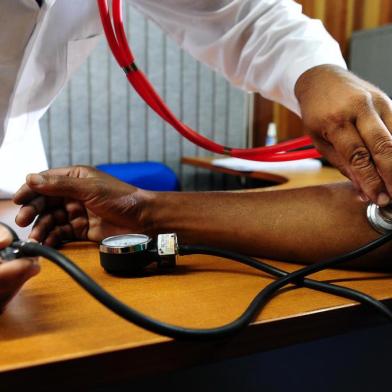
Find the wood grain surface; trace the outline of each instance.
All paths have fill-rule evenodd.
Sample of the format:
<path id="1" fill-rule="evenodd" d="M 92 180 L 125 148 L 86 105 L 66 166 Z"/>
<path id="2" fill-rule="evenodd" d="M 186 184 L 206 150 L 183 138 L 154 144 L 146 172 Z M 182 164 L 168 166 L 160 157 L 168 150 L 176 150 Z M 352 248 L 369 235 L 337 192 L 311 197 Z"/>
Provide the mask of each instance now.
<path id="1" fill-rule="evenodd" d="M 151 333 L 125 321 L 110 312 L 92 298 L 56 266 L 45 260 L 41 260 L 42 272 L 25 286 L 0 319 L 0 382 L 2 386 L 17 387 L 29 385 L 43 388 L 42 377 L 49 389 L 54 387 L 88 386 L 153 374 L 283 346 L 352 330 L 361 326 L 384 322 L 373 311 L 342 298 L 305 289 L 285 289 L 268 304 L 250 327 L 232 338 L 208 343 L 177 341 Z M 106 289 L 132 307 L 157 319 L 173 324 L 196 328 L 215 327 L 230 322 L 243 312 L 251 300 L 272 279 L 265 274 L 220 258 L 201 256 L 180 257 L 177 270 L 165 275 L 150 274 L 141 278 L 116 278 L 105 273 L 100 266 L 97 245 L 90 243 L 72 243 L 61 250 Z M 337 270 L 329 270 L 316 274 L 315 278 L 358 289 L 390 303 L 392 296 L 391 278 L 388 274 Z M 0 219 L 12 223 L 16 208 L 9 202 L 0 202 Z M 289 271 L 295 270 L 299 265 L 272 261 L 273 264 Z M 325 171 L 325 178 L 320 174 L 321 181 L 333 174 Z"/>

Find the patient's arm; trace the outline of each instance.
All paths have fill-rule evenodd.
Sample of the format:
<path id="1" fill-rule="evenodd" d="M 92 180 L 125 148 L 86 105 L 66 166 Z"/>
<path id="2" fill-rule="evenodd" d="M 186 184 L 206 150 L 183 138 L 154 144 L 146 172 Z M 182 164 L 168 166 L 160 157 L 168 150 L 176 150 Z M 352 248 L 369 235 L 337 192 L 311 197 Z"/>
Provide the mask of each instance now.
<path id="1" fill-rule="evenodd" d="M 178 233 L 182 242 L 206 244 L 227 248 L 252 255 L 301 262 L 314 262 L 353 250 L 381 236 L 371 228 L 366 217 L 366 203 L 362 202 L 349 182 L 337 184 L 287 190 L 250 193 L 182 193 L 173 194 L 167 193 L 158 195 L 145 210 L 150 227 L 149 231 L 153 233 L 173 231 Z M 392 264 L 388 254 L 392 245 L 387 245 L 380 250 L 356 262 L 357 266 L 375 268 L 381 267 L 392 269 Z"/>
<path id="2" fill-rule="evenodd" d="M 17 223 L 24 226 L 32 222 L 38 213 L 40 217 L 31 237 L 50 245 L 54 245 L 64 239 L 86 239 L 97 241 L 108 235 L 129 232 L 140 232 L 152 235 L 163 232 L 177 232 L 180 243 L 212 245 L 258 256 L 302 262 L 313 262 L 355 249 L 380 236 L 369 225 L 366 218 L 366 204 L 360 200 L 350 183 L 327 185 L 289 190 L 247 193 L 228 192 L 174 193 L 147 192 L 120 182 L 92 168 L 74 167 L 45 172 L 41 181 L 34 177 L 29 177 L 27 182 L 15 196 L 15 201 L 23 206 L 16 219 Z M 382 267 L 392 268 L 388 255 L 390 244 L 379 251 L 362 259 L 360 265 L 374 268 Z"/>

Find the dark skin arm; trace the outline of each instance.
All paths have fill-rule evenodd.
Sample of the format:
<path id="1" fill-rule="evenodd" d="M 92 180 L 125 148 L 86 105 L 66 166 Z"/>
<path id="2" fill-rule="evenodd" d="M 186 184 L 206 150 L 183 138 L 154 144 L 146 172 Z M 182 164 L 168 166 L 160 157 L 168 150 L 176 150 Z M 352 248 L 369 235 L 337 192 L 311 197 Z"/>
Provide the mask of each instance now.
<path id="1" fill-rule="evenodd" d="M 132 187 L 94 169 L 86 167 L 73 167 L 61 169 L 50 170 L 41 174 L 28 176 L 27 182 L 15 196 L 15 203 L 23 205 L 16 218 L 17 225 L 26 226 L 39 216 L 30 237 L 53 247 L 63 240 L 86 240 L 99 241 L 109 235 L 132 232 L 152 235 L 162 232 L 177 232 L 180 243 L 212 245 L 256 256 L 310 263 L 355 249 L 380 236 L 369 225 L 365 217 L 366 203 L 360 200 L 350 183 L 280 191 L 249 193 L 221 192 L 189 193 L 168 193 L 148 192 Z M 386 255 L 390 246 L 386 246 L 375 254 L 367 256 L 358 265 L 373 268 L 392 268 Z"/>

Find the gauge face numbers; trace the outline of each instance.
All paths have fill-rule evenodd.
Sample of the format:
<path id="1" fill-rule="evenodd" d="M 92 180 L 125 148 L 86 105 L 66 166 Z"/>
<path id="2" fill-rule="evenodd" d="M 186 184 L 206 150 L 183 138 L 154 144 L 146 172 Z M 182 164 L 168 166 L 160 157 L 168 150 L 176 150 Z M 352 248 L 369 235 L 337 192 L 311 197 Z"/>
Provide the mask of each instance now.
<path id="1" fill-rule="evenodd" d="M 124 235 L 120 235 L 107 238 L 102 241 L 102 244 L 106 246 L 114 247 L 118 248 L 123 247 L 130 247 L 140 245 L 149 242 L 150 238 L 149 237 L 145 235 L 133 234 L 128 234 Z"/>
<path id="2" fill-rule="evenodd" d="M 100 246 L 100 251 L 106 253 L 132 253 L 141 251 L 147 249 L 148 244 L 151 240 L 151 238 L 145 235 L 139 234 L 125 234 L 121 235 L 109 237 L 103 240 Z"/>

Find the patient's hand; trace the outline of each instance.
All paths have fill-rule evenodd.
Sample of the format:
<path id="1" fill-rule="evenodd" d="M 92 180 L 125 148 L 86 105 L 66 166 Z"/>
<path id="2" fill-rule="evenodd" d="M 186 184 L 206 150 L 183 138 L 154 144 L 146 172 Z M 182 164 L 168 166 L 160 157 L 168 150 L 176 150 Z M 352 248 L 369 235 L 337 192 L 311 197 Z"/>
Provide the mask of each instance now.
<path id="1" fill-rule="evenodd" d="M 0 259 L 0 313 L 3 311 L 6 305 L 14 296 L 28 279 L 38 274 L 40 268 L 37 262 L 31 258 L 24 258 L 2 263 Z M 0 225 L 0 248 L 4 248 L 10 244 L 12 239 L 11 235 L 5 227 Z"/>
<path id="2" fill-rule="evenodd" d="M 113 235 L 132 232 L 143 233 L 145 229 L 141 220 L 142 210 L 141 205 L 144 200 L 149 197 L 149 193 L 129 185 L 116 179 L 93 168 L 84 166 L 76 166 L 67 168 L 53 169 L 37 174 L 28 175 L 26 183 L 19 190 L 14 197 L 15 203 L 22 206 L 16 218 L 16 223 L 23 227 L 29 225 L 38 217 L 30 236 L 32 238 L 49 246 L 55 246 L 65 240 L 84 240 L 99 241 L 108 236 Z"/>

